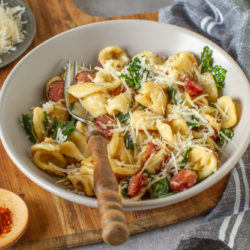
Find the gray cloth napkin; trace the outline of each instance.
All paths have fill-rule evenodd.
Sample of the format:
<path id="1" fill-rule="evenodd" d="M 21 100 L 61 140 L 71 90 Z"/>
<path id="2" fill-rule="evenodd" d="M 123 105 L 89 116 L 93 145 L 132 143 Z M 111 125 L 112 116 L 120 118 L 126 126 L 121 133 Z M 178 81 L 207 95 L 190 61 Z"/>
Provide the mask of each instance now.
<path id="1" fill-rule="evenodd" d="M 249 57 L 250 47 L 250 17 L 249 19 L 250 11 L 250 0 L 176 0 L 174 4 L 165 8 L 160 9 L 159 14 L 159 21 L 177 25 L 192 30 L 205 36 L 217 43 L 234 57 L 244 70 L 249 79 L 250 73 L 250 61 Z"/>
<path id="2" fill-rule="evenodd" d="M 160 9 L 159 14 L 159 21 L 177 25 L 192 30 L 205 36 L 217 43 L 235 58 L 245 72 L 249 80 L 250 76 L 249 42 L 250 40 L 250 1 L 246 0 L 176 0 L 174 4 L 168 7 Z M 243 157 L 232 171 L 225 191 L 220 201 L 213 211 L 206 217 L 204 221 L 193 230 L 183 235 L 183 239 L 176 244 L 176 249 L 181 250 L 188 249 L 207 250 L 214 249 L 218 250 L 223 249 L 235 249 L 239 250 L 246 249 L 250 249 L 250 185 L 250 146 Z"/>

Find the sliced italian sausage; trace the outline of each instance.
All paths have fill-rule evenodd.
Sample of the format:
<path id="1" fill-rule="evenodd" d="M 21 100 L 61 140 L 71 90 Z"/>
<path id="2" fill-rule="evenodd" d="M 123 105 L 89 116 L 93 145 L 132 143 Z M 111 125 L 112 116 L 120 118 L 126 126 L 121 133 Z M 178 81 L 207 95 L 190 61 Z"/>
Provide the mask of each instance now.
<path id="1" fill-rule="evenodd" d="M 60 80 L 56 81 L 55 81 L 50 84 L 48 90 L 48 96 L 49 100 L 54 101 L 52 102 L 56 102 L 61 99 L 64 99 L 64 81 L 58 81 Z"/>
<path id="2" fill-rule="evenodd" d="M 92 82 L 95 77 L 95 72 L 91 71 L 83 71 L 79 72 L 76 76 L 75 80 L 77 81 L 75 82 Z"/>
<path id="3" fill-rule="evenodd" d="M 182 170 L 171 178 L 170 181 L 170 188 L 174 191 L 180 192 L 190 188 L 191 187 L 197 182 L 198 178 L 197 174 L 193 171 L 189 169 L 184 169 Z"/>
<path id="4" fill-rule="evenodd" d="M 132 176 L 132 177 L 129 182 L 127 190 L 127 195 L 132 198 L 133 197 L 137 195 L 143 187 L 145 187 L 147 183 L 147 175 L 143 173 L 139 173 L 139 174 Z"/>
<path id="5" fill-rule="evenodd" d="M 108 115 L 102 115 L 98 117 L 97 117 L 94 122 L 97 129 L 103 132 L 107 138 L 107 139 L 111 139 L 113 133 L 109 130 L 112 130 L 114 127 L 115 122 L 116 122 L 114 118 Z"/>

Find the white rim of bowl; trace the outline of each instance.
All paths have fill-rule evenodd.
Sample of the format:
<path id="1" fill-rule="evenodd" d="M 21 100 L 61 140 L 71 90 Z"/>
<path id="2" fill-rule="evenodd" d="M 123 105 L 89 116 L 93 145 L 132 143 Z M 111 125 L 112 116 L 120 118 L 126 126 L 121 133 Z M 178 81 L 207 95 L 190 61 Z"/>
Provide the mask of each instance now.
<path id="1" fill-rule="evenodd" d="M 247 149 L 250 139 L 250 127 L 246 135 L 246 139 L 245 143 L 240 145 L 236 150 L 238 155 L 229 162 L 227 161 L 213 174 L 213 178 L 209 177 L 191 188 L 179 193 L 164 198 L 152 199 L 140 201 L 123 201 L 123 203 L 125 210 L 143 210 L 165 206 L 185 200 L 198 194 L 212 186 L 225 176 L 237 163 Z M 232 57 L 216 44 L 205 37 L 187 29 L 170 24 L 144 20 L 110 20 L 112 21 L 107 21 L 88 24 L 71 29 L 54 36 L 40 44 L 23 57 L 10 72 L 3 85 L 0 95 L 0 107 L 4 91 L 8 87 L 7 83 L 12 76 L 12 75 L 29 56 L 41 47 L 46 46 L 47 43 L 64 35 L 79 30 L 92 28 L 96 26 L 109 25 L 118 25 L 124 23 L 132 23 L 136 25 L 136 23 L 141 23 L 159 26 L 164 26 L 168 29 L 178 30 L 195 37 L 209 45 L 215 47 L 223 55 L 230 58 L 230 62 L 241 72 L 247 83 L 248 81 L 244 73 L 237 63 Z M 42 181 L 37 174 L 32 174 L 19 163 L 9 146 L 5 141 L 5 133 L 4 135 L 1 125 L 0 127 L 0 136 L 5 149 L 14 163 L 22 172 L 25 175 L 34 182 L 46 190 L 54 194 L 67 200 L 91 207 L 97 207 L 97 200 L 94 198 L 79 195 L 61 188 L 44 179 Z"/>

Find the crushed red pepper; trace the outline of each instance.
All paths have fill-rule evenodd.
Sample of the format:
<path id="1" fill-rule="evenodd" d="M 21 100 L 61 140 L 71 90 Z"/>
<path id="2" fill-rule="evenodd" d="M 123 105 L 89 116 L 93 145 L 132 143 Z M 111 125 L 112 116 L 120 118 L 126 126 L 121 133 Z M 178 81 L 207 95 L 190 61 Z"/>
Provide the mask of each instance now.
<path id="1" fill-rule="evenodd" d="M 0 207 L 0 237 L 5 234 L 9 233 L 11 229 L 12 225 L 11 211 L 7 208 L 3 207 Z"/>

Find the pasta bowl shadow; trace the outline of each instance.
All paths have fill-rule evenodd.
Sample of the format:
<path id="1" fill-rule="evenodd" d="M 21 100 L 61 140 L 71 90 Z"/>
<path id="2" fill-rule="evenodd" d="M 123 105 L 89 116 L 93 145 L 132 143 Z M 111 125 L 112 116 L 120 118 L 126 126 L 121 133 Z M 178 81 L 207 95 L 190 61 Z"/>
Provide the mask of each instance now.
<path id="1" fill-rule="evenodd" d="M 181 51 L 188 51 L 199 57 L 203 47 L 207 45 L 212 49 L 216 64 L 223 65 L 227 70 L 226 86 L 223 90 L 223 95 L 227 95 L 238 101 L 241 105 L 240 117 L 234 131 L 235 135 L 231 143 L 226 146 L 218 170 L 206 179 L 189 189 L 171 196 L 163 198 L 127 202 L 123 202 L 125 209 L 136 210 L 144 210 L 173 204 L 191 197 L 210 187 L 224 177 L 236 164 L 246 150 L 250 140 L 250 111 L 249 107 L 250 91 L 248 80 L 238 65 L 227 53 L 214 43 L 198 34 L 176 26 L 156 22 L 133 20 L 121 20 L 96 23 L 75 28 L 55 36 L 39 45 L 30 52 L 15 66 L 8 76 L 1 91 L 0 102 L 0 133 L 2 142 L 8 154 L 17 167 L 29 178 L 34 182 L 50 192 L 63 198 L 77 203 L 96 208 L 97 202 L 95 198 L 84 196 L 68 191 L 64 185 L 55 183 L 58 179 L 38 169 L 32 161 L 30 151 L 31 144 L 27 138 L 24 130 L 20 125 L 20 115 L 29 111 L 31 107 L 38 106 L 41 102 L 45 84 L 51 77 L 61 73 L 63 68 L 68 60 L 74 61 L 76 59 L 92 65 L 97 65 L 98 52 L 106 46 L 116 45 L 122 48 L 131 56 L 142 51 L 151 50 L 160 55 L 168 56 Z"/>

